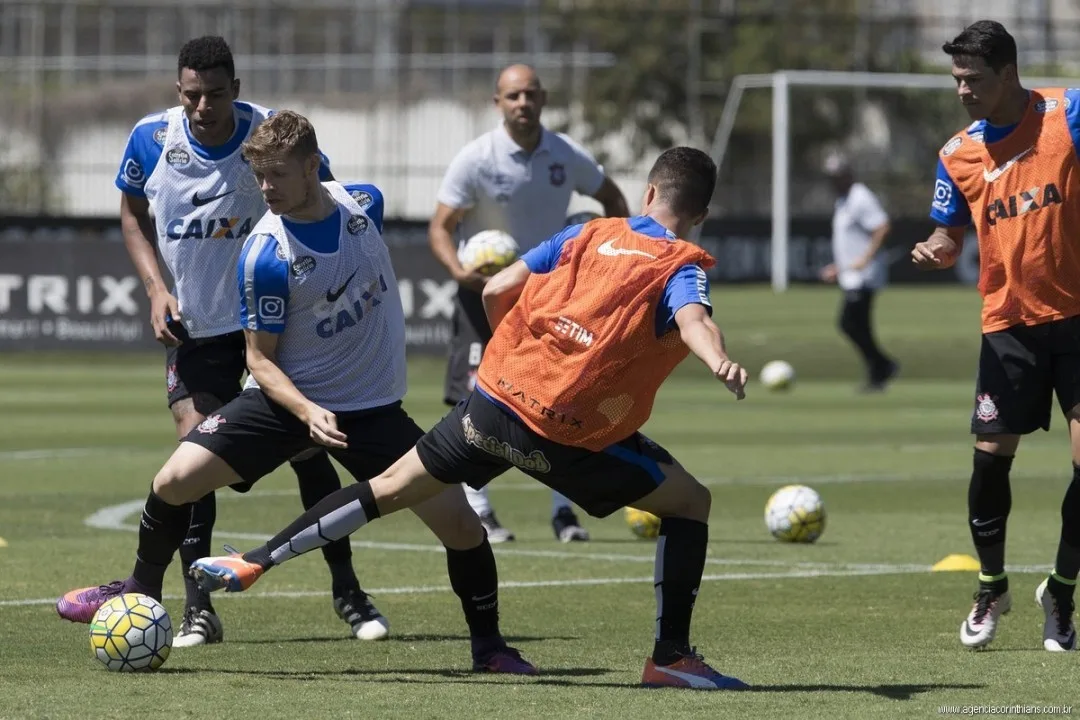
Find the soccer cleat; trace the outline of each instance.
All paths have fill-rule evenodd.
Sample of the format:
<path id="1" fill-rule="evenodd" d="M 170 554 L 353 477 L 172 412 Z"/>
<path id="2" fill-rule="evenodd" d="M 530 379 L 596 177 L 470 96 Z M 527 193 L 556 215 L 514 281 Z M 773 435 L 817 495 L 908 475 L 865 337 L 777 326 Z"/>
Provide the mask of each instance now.
<path id="1" fill-rule="evenodd" d="M 223 589 L 227 592 L 240 592 L 248 589 L 260 578 L 264 571 L 261 566 L 246 561 L 238 554 L 226 557 L 211 557 L 197 559 L 191 566 L 190 575 L 203 590 L 212 592 Z"/>
<path id="2" fill-rule="evenodd" d="M 662 688 L 666 687 L 702 690 L 747 690 L 750 686 L 736 678 L 723 675 L 704 662 L 703 657 L 693 649 L 689 653 L 670 665 L 657 665 L 651 657 L 647 659 L 640 684 L 648 688 Z"/>
<path id="3" fill-rule="evenodd" d="M 80 623 L 90 623 L 101 606 L 124 592 L 125 581 L 117 580 L 104 585 L 74 589 L 64 594 L 56 603 L 56 610 L 61 617 L 70 621 Z"/>
<path id="4" fill-rule="evenodd" d="M 1070 597 L 1066 608 L 1048 589 L 1048 580 L 1044 579 L 1037 589 L 1035 595 L 1036 601 L 1042 609 L 1045 615 L 1044 629 L 1043 634 L 1045 650 L 1053 652 L 1077 651 L 1077 642 L 1076 631 L 1073 619 L 1074 603 Z"/>
<path id="5" fill-rule="evenodd" d="M 1011 596 L 1008 591 L 998 594 L 987 588 L 981 588 L 974 596 L 975 602 L 969 614 L 962 624 L 960 631 L 960 638 L 963 646 L 979 650 L 990 644 L 994 638 L 1000 617 L 1008 613 L 1011 609 Z"/>
<path id="6" fill-rule="evenodd" d="M 552 518 L 552 526 L 555 536 L 560 542 L 565 543 L 589 540 L 589 533 L 580 525 L 574 512 L 568 507 L 562 507 Z"/>
<path id="7" fill-rule="evenodd" d="M 362 640 L 381 640 L 387 638 L 389 631 L 389 623 L 372 603 L 369 596 L 360 589 L 356 588 L 345 592 L 342 596 L 333 598 L 333 603 L 337 616 L 349 624 L 355 637 Z"/>
<path id="8" fill-rule="evenodd" d="M 514 534 L 500 524 L 492 511 L 488 511 L 479 515 L 479 519 L 487 534 L 489 543 L 496 544 L 515 540 Z"/>
<path id="9" fill-rule="evenodd" d="M 525 675 L 532 676 L 539 675 L 538 669 L 532 664 L 523 658 L 517 649 L 504 645 L 489 652 L 481 657 L 474 657 L 473 671 L 503 674 Z"/>
<path id="10" fill-rule="evenodd" d="M 175 637 L 173 641 L 173 647 L 190 647 L 207 644 L 219 643 L 223 641 L 223 626 L 217 615 L 209 610 L 189 607 L 185 612 L 179 633 Z"/>

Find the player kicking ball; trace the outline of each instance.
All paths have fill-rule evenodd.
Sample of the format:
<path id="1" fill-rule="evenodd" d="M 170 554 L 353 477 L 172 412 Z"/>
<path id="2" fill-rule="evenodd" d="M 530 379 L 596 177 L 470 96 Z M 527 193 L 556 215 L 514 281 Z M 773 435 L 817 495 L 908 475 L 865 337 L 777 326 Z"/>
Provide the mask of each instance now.
<path id="1" fill-rule="evenodd" d="M 710 255 L 681 238 L 705 218 L 716 180 L 716 166 L 705 153 L 684 147 L 663 152 L 650 172 L 640 217 L 602 219 L 571 227 L 537 246 L 486 284 L 482 300 L 494 334 L 480 365 L 476 389 L 398 461 L 372 480 L 330 495 L 261 547 L 240 556 L 199 559 L 191 572 L 205 589 L 245 590 L 270 568 L 390 513 L 431 502 L 462 482 L 479 488 L 514 466 L 567 497 L 594 516 L 603 517 L 629 504 L 663 518 L 657 547 L 655 581 L 658 604 L 655 645 L 642 676 L 643 686 L 741 690 L 749 686 L 710 667 L 689 643 L 691 616 L 705 564 L 711 494 L 664 449 L 637 431 L 649 418 L 657 390 L 690 350 L 741 400 L 748 373 L 728 358 L 722 334 L 710 318 L 709 284 L 702 268 L 714 264 Z M 344 439 L 328 430 L 318 439 L 331 445 Z"/>
<path id="2" fill-rule="evenodd" d="M 406 390 L 405 327 L 403 309 L 388 251 L 373 222 L 343 185 L 319 181 L 320 154 L 314 129 L 304 117 L 286 110 L 265 120 L 242 146 L 269 209 L 243 245 L 237 275 L 248 368 L 258 387 L 250 387 L 216 411 L 186 437 L 154 479 L 140 522 L 138 551 L 132 575 L 120 583 L 123 592 L 139 592 L 161 599 L 163 574 L 186 535 L 192 503 L 212 491 L 238 483 L 254 483 L 305 450 L 323 445 L 358 480 L 381 474 L 424 435 L 400 405 Z M 461 600 L 471 635 L 474 670 L 533 675 L 537 670 L 504 642 L 498 627 L 497 576 L 494 556 L 478 517 L 470 509 L 460 485 L 442 487 L 411 508 L 445 545 L 450 583 Z M 351 525 L 332 516 L 322 518 L 321 532 L 313 529 L 274 549 L 277 562 L 345 537 Z M 372 506 L 371 488 L 361 481 L 337 496 L 347 509 Z"/>

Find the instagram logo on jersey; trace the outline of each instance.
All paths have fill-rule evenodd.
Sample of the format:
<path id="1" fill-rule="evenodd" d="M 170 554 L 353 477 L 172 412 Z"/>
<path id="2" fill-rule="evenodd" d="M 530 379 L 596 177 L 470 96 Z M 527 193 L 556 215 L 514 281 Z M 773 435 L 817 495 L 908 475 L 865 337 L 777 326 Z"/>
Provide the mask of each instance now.
<path id="1" fill-rule="evenodd" d="M 173 220 L 168 224 L 166 234 L 170 240 L 205 239 L 243 239 L 250 233 L 253 223 L 252 218 L 194 218 L 189 220 L 181 219 Z"/>
<path id="2" fill-rule="evenodd" d="M 316 333 L 320 338 L 328 339 L 350 328 L 357 326 L 366 314 L 382 304 L 381 296 L 388 288 L 382 274 L 366 285 L 353 285 L 356 270 L 339 286 L 328 289 L 325 302 L 321 301 L 315 304 L 314 311 L 316 318 Z"/>

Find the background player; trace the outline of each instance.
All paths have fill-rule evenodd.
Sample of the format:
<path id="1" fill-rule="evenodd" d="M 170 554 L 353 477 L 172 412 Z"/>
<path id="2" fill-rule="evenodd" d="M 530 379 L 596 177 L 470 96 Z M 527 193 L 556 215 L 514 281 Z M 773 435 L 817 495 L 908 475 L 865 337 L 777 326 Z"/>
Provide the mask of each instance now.
<path id="1" fill-rule="evenodd" d="M 929 239 L 916 245 L 911 257 L 924 270 L 951 267 L 959 256 L 967 225 L 974 224 L 979 244 L 983 331 L 971 432 L 976 435 L 973 472 L 968 495 L 969 528 L 982 566 L 974 606 L 961 627 L 961 642 L 967 647 L 983 648 L 993 640 L 1000 618 L 1012 605 L 1005 565 L 1006 524 L 1011 507 L 1010 469 L 1022 435 L 1049 428 L 1053 393 L 1068 423 L 1073 459 L 1072 480 L 1061 507 L 1062 529 L 1053 572 L 1036 590 L 1036 598 L 1045 613 L 1044 648 L 1051 651 L 1075 650 L 1074 591 L 1080 563 L 1080 247 L 1074 237 L 1080 218 L 1080 166 L 1077 156 L 1080 133 L 1080 91 L 1059 89 L 1025 90 L 1018 78 L 1016 42 L 1000 23 L 982 20 L 971 25 L 942 48 L 951 57 L 960 100 L 974 122 L 947 142 L 940 152 L 931 216 L 939 225 Z"/>
<path id="2" fill-rule="evenodd" d="M 166 345 L 166 389 L 179 440 L 238 393 L 245 366 L 243 337 L 235 307 L 235 266 L 243 241 L 266 207 L 250 169 L 241 157 L 240 145 L 271 111 L 236 99 L 240 89 L 231 52 L 223 38 L 208 36 L 188 41 L 179 52 L 177 90 L 181 106 L 144 117 L 132 131 L 115 185 L 121 190 L 121 220 L 126 247 L 149 296 L 155 337 Z M 215 495 L 211 493 L 193 505 L 189 534 L 179 550 L 186 591 L 185 614 L 174 644 L 180 647 L 221 641 L 224 631 L 207 594 L 191 581 L 187 571 L 191 561 L 209 552 L 216 513 Z M 324 554 L 331 571 L 335 611 L 350 624 L 356 637 L 374 639 L 386 636 L 388 624 L 361 589 L 353 568 L 351 548 L 345 543 L 335 543 Z M 315 452 L 293 463 L 305 508 L 342 486 L 326 452 Z M 159 268 L 156 247 L 174 280 L 174 294 L 169 291 Z M 381 223 L 381 194 L 374 188 L 357 188 L 371 198 L 379 197 L 376 213 Z M 329 168 L 324 164 L 320 172 L 329 179 Z"/>
<path id="3" fill-rule="evenodd" d="M 432 250 L 458 284 L 445 391 L 445 402 L 451 406 L 466 398 L 473 387 L 482 353 L 491 336 L 480 297 L 486 277 L 463 268 L 458 259 L 455 232 L 462 241 L 487 228 L 509 232 L 524 253 L 561 230 L 573 191 L 598 199 L 607 216 L 625 217 L 629 212 L 623 194 L 587 151 L 565 135 L 544 129 L 540 119 L 547 95 L 532 67 L 514 64 L 500 72 L 494 102 L 503 119 L 499 127 L 470 142 L 453 158 L 438 193 L 436 209 L 428 230 Z M 552 525 L 556 537 L 563 542 L 588 539 L 588 534 L 579 524 L 568 500 L 557 492 L 553 494 Z M 465 489 L 471 505 L 481 517 L 492 543 L 513 540 L 513 534 L 499 524 L 484 490 Z"/>
<path id="4" fill-rule="evenodd" d="M 722 334 L 711 319 L 708 281 L 703 269 L 714 262 L 702 249 L 679 239 L 705 219 L 716 182 L 716 165 L 704 152 L 678 147 L 662 154 L 650 172 L 640 217 L 603 219 L 572 227 L 546 241 L 488 282 L 482 295 L 494 333 L 481 365 L 476 389 L 393 466 L 370 482 L 370 494 L 357 500 L 346 489 L 328 497 L 263 546 L 241 557 L 196 560 L 192 571 L 210 588 L 246 589 L 269 568 L 294 556 L 297 545 L 313 550 L 332 522 L 335 533 L 352 531 L 378 517 L 446 494 L 446 484 L 484 484 L 513 466 L 566 495 L 592 515 L 603 517 L 629 503 L 663 518 L 656 553 L 655 583 L 658 605 L 655 646 L 642 674 L 643 685 L 712 689 L 744 689 L 746 684 L 714 671 L 689 644 L 690 621 L 705 563 L 711 496 L 669 453 L 637 431 L 650 415 L 657 390 L 674 368 L 692 351 L 741 400 L 748 373 L 728 358 Z"/>
<path id="5" fill-rule="evenodd" d="M 126 592 L 141 592 L 160 599 L 163 574 L 183 539 L 192 502 L 217 489 L 239 483 L 252 484 L 298 453 L 317 445 L 325 446 L 358 480 L 382 472 L 423 435 L 401 406 L 406 380 L 404 313 L 389 254 L 378 230 L 347 191 L 337 182 L 319 183 L 320 156 L 315 130 L 304 117 L 286 110 L 262 122 L 243 145 L 269 209 L 246 240 L 234 274 L 234 296 L 243 322 L 248 368 L 259 387 L 248 389 L 212 414 L 187 435 L 153 481 L 140 524 L 137 560 L 130 578 L 113 583 Z M 460 597 L 472 635 L 474 668 L 483 671 L 535 674 L 536 669 L 505 644 L 498 630 L 497 573 L 491 547 L 461 488 L 456 486 L 414 509 L 445 545 L 451 584 Z M 102 603 L 102 593 L 78 595 L 72 590 L 70 603 L 91 613 Z M 365 482 L 348 488 L 360 506 L 372 493 Z M 293 555 L 315 545 L 306 537 L 280 552 Z M 336 532 L 336 523 L 329 518 L 319 537 L 319 545 Z"/>
<path id="6" fill-rule="evenodd" d="M 882 391 L 899 370 L 898 365 L 882 351 L 875 338 L 872 322 L 873 303 L 876 295 L 887 282 L 888 268 L 884 253 L 880 252 L 890 228 L 889 219 L 875 194 L 863 183 L 857 182 L 848 160 L 836 154 L 826 160 L 825 172 L 836 194 L 832 224 L 833 263 L 822 269 L 822 280 L 837 283 L 843 292 L 839 324 L 841 331 L 857 348 L 865 365 L 867 378 L 863 390 L 870 392 Z"/>

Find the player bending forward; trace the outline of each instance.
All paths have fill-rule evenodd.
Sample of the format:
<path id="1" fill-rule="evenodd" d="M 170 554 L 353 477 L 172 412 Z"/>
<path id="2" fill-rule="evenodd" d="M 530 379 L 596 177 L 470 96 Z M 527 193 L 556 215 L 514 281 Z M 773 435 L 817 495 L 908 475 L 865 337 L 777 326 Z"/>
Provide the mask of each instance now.
<path id="1" fill-rule="evenodd" d="M 486 284 L 482 300 L 495 333 L 480 365 L 477 388 L 395 464 L 371 480 L 327 497 L 263 546 L 242 556 L 198 559 L 191 570 L 204 589 L 247 589 L 269 568 L 384 515 L 433 501 L 461 482 L 480 487 L 513 466 L 567 496 L 592 515 L 601 518 L 630 503 L 663 518 L 657 550 L 655 582 L 659 607 L 654 652 L 644 665 L 643 685 L 738 690 L 748 686 L 709 667 L 688 642 L 691 616 L 705 562 L 711 494 L 663 449 L 638 431 L 650 415 L 656 391 L 690 349 L 737 398 L 743 398 L 747 372 L 728 358 L 720 331 L 711 319 L 707 280 L 702 268 L 714 264 L 710 255 L 680 238 L 705 218 L 716 180 L 716 167 L 704 152 L 680 147 L 662 154 L 649 174 L 641 217 L 601 219 L 568 228 L 535 248 Z M 340 438 L 328 434 L 320 440 L 332 444 Z"/>
<path id="2" fill-rule="evenodd" d="M 401 406 L 406 384 L 404 316 L 388 251 L 372 221 L 340 183 L 318 181 L 320 157 L 315 131 L 305 118 L 287 110 L 265 120 L 242 146 L 270 210 L 254 227 L 239 259 L 240 312 L 245 336 L 248 368 L 258 387 L 249 387 L 188 435 L 154 479 L 140 523 L 138 551 L 132 576 L 123 582 L 123 592 L 141 592 L 160 599 L 164 572 L 185 537 L 192 503 L 209 492 L 240 482 L 254 483 L 302 451 L 322 445 L 358 480 L 381 474 L 424 435 Z M 459 484 L 429 494 L 412 508 L 445 545 L 451 585 L 460 598 L 471 633 L 474 670 L 535 675 L 536 669 L 505 643 L 498 630 L 497 575 L 494 557 L 479 520 L 470 508 Z M 283 545 L 274 545 L 273 560 L 279 562 L 346 536 L 354 525 L 331 515 Z M 368 484 L 357 483 L 334 498 L 350 509 L 372 505 Z"/>

